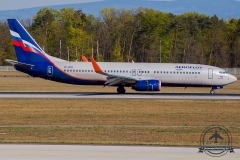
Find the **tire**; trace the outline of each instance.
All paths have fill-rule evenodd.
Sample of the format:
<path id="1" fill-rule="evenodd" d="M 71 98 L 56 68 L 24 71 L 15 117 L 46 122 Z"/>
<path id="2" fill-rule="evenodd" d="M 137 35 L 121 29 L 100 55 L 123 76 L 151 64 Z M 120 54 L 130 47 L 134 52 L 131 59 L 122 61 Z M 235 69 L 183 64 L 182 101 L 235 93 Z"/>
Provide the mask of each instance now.
<path id="1" fill-rule="evenodd" d="M 126 90 L 125 91 L 124 87 L 118 87 L 117 90 L 118 94 L 125 94 Z"/>
<path id="2" fill-rule="evenodd" d="M 211 89 L 210 94 L 214 95 L 212 94 L 215 94 L 215 92 L 216 91 L 212 90 Z"/>

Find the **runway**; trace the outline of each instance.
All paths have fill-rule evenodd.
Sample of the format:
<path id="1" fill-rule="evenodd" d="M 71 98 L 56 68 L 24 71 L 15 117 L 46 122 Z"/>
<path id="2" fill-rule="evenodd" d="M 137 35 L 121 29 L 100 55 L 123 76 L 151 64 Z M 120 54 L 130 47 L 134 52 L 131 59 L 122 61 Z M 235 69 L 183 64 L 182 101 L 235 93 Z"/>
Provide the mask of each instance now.
<path id="1" fill-rule="evenodd" d="M 119 160 L 125 159 L 130 160 L 141 160 L 145 159 L 152 160 L 160 160 L 158 159 L 171 160 L 182 159 L 211 160 L 214 158 L 204 153 L 198 153 L 198 147 L 167 147 L 145 146 L 127 146 L 105 145 L 48 145 L 26 144 L 0 144 L 0 159 L 5 160 L 5 159 L 20 160 L 28 160 L 36 159 L 40 160 L 45 159 L 43 160 L 49 159 L 53 160 L 55 159 L 60 160 L 64 160 L 68 159 L 75 160 L 83 159 L 92 160 L 110 160 L 114 159 Z M 221 157 L 216 158 L 218 159 L 227 159 L 236 160 L 240 158 L 240 149 L 234 149 L 234 153 L 228 153 Z"/>
<path id="2" fill-rule="evenodd" d="M 240 100 L 240 94 L 217 94 L 211 95 L 208 93 L 161 93 L 157 92 L 153 93 L 146 92 L 136 93 L 132 93 L 120 94 L 109 92 L 0 92 L 0 99 L 141 99 L 172 100 Z"/>

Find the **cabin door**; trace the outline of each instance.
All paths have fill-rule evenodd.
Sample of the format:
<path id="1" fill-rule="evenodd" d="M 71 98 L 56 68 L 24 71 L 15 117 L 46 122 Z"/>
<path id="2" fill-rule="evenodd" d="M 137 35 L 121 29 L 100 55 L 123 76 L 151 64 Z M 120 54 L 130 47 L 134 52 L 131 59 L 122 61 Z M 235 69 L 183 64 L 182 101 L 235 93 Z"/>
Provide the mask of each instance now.
<path id="1" fill-rule="evenodd" d="M 214 69 L 210 68 L 208 70 L 208 79 L 213 79 L 213 70 Z"/>
<path id="2" fill-rule="evenodd" d="M 53 66 L 48 66 L 47 71 L 47 75 L 49 76 L 53 76 Z"/>
<path id="3" fill-rule="evenodd" d="M 142 70 L 140 69 L 137 70 L 137 75 L 140 76 L 142 76 Z"/>
<path id="4" fill-rule="evenodd" d="M 132 69 L 132 76 L 136 76 L 136 69 Z"/>

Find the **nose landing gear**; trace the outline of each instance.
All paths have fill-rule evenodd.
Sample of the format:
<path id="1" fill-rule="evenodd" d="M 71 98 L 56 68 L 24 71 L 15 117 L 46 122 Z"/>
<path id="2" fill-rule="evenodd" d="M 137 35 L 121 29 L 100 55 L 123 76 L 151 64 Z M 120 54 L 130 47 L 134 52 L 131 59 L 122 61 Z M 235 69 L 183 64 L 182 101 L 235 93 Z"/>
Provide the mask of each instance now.
<path id="1" fill-rule="evenodd" d="M 212 88 L 210 91 L 210 94 L 215 94 L 215 92 Z"/>
<path id="2" fill-rule="evenodd" d="M 210 89 L 210 94 L 215 94 L 215 90 L 219 89 L 223 89 L 223 86 L 215 86 L 217 87 L 212 87 L 211 91 Z"/>

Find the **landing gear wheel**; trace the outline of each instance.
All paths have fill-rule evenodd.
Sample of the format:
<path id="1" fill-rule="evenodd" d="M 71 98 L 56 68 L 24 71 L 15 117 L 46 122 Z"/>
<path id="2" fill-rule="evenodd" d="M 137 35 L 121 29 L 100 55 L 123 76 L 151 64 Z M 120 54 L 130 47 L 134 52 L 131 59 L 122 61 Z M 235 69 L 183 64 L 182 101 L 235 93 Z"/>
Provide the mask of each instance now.
<path id="1" fill-rule="evenodd" d="M 125 94 L 126 91 L 123 86 L 119 86 L 117 89 L 118 94 Z"/>
<path id="2" fill-rule="evenodd" d="M 215 92 L 216 91 L 212 90 L 211 89 L 210 94 L 215 94 Z"/>

